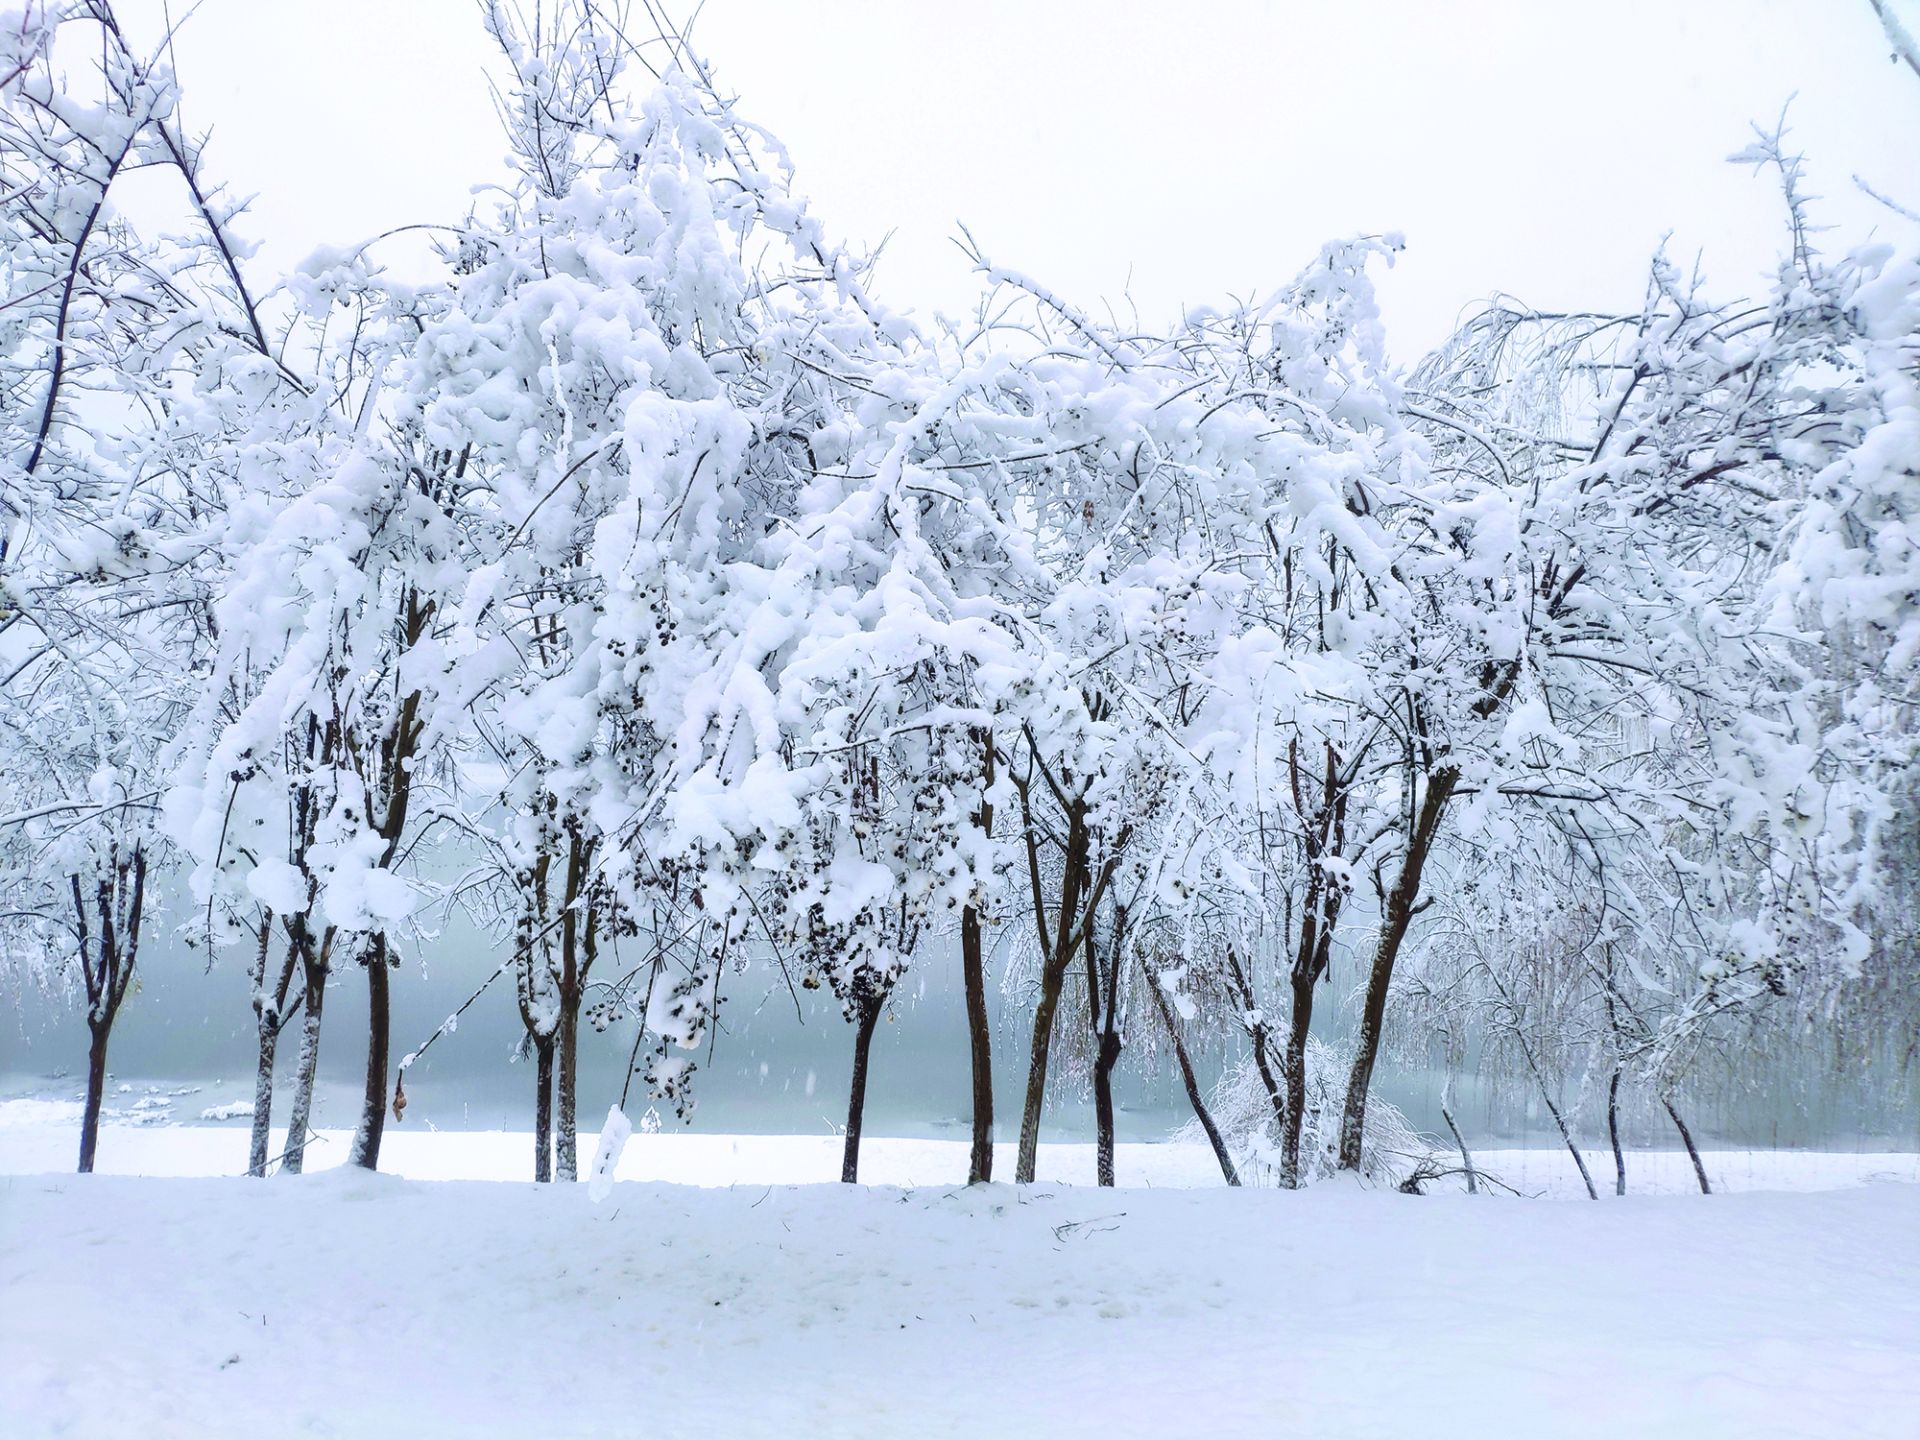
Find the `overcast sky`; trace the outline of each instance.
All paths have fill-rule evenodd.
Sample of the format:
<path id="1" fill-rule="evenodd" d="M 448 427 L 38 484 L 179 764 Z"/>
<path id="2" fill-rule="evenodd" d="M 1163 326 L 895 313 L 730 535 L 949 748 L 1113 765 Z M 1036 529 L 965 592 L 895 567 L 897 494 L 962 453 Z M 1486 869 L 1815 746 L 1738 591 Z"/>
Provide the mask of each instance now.
<path id="1" fill-rule="evenodd" d="M 1852 175 L 1920 209 L 1920 78 L 1894 63 L 1867 0 L 1335 0 L 1179 4 L 707 0 L 693 36 L 747 116 L 781 136 L 799 164 L 799 187 L 836 232 L 868 245 L 892 232 L 878 287 L 896 307 L 965 308 L 973 285 L 950 238 L 964 220 L 990 255 L 1093 307 L 1133 303 L 1152 322 L 1181 305 L 1265 293 L 1288 279 L 1328 237 L 1401 230 L 1409 248 L 1382 287 L 1393 351 L 1410 360 L 1473 301 L 1499 289 L 1542 307 L 1632 305 L 1661 236 L 1689 264 L 1698 252 L 1723 293 L 1761 285 L 1782 240 L 1777 189 L 1724 159 L 1789 100 L 1794 142 L 1807 152 L 1834 248 L 1874 234 L 1912 244 L 1917 229 L 1857 191 Z M 350 242 L 409 221 L 460 219 L 473 184 L 500 176 L 503 153 L 483 73 L 491 58 L 471 0 L 203 0 L 177 41 L 189 125 L 215 128 L 210 168 L 258 199 L 245 230 L 265 243 L 255 265 L 265 275 L 324 243 Z M 162 0 L 121 0 L 129 23 L 157 25 Z M 1920 0 L 1889 1 L 1920 31 Z"/>

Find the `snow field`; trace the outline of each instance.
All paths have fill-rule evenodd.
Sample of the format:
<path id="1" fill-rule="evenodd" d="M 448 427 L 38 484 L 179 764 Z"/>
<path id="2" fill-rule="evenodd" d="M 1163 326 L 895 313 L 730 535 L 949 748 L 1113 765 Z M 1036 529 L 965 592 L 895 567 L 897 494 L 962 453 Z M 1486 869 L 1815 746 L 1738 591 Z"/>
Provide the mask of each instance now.
<path id="1" fill-rule="evenodd" d="M 57 1435 L 166 1437 L 707 1435 L 721 1437 L 1399 1436 L 1912 1438 L 1920 1411 L 1920 1187 L 1887 1183 L 1828 1193 L 1642 1197 L 1598 1206 L 1401 1195 L 1330 1185 L 1299 1193 L 938 1186 L 920 1190 L 771 1184 L 724 1189 L 621 1183 L 596 1207 L 583 1187 L 423 1182 L 344 1169 L 282 1182 L 49 1175 L 0 1178 L 0 1432 L 15 1440 Z"/>

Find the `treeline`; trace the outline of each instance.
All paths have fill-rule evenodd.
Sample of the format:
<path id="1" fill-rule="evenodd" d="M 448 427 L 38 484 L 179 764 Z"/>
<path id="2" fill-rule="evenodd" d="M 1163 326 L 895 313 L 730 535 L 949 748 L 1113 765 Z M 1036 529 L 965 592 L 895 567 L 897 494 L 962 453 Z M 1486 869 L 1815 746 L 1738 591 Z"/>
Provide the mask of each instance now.
<path id="1" fill-rule="evenodd" d="M 786 152 L 739 113 L 676 34 L 637 39 L 604 5 L 481 6 L 502 60 L 500 113 L 517 176 L 490 208 L 449 227 L 433 283 L 398 283 L 371 244 L 322 252 L 268 287 L 249 272 L 233 205 L 178 122 L 168 46 L 136 47 L 105 0 L 29 9 L 4 42 L 5 327 L 0 522 L 0 943 L 16 971 L 83 989 L 95 1040 L 81 1166 L 90 1166 L 109 1036 L 148 928 L 162 920 L 250 973 L 259 1050 L 251 1171 L 301 1169 L 327 994 L 337 971 L 361 971 L 372 1001 L 355 1163 L 375 1167 L 413 1055 L 392 1054 L 388 997 L 404 959 L 456 909 L 492 928 L 535 1063 L 538 1176 L 578 1176 L 575 1078 L 583 1032 L 632 1022 L 631 1084 L 685 1107 L 734 974 L 832 991 L 852 1028 L 844 1178 L 855 1179 L 872 1035 L 911 966 L 958 954 L 973 1052 L 971 1180 L 991 1178 L 995 1100 L 1019 1119 L 1015 1180 L 1031 1181 L 1058 1037 L 1087 1057 L 1102 1183 L 1114 1181 L 1112 1073 L 1130 1045 L 1166 1044 L 1224 1174 L 1293 1185 L 1337 1168 L 1408 1180 L 1406 1136 L 1370 1093 L 1384 1045 L 1493 1054 L 1542 1083 L 1569 1051 L 1668 1109 L 1690 1067 L 1783 997 L 1826 1024 L 1876 1024 L 1849 985 L 1911 993 L 1914 706 L 1920 695 L 1920 261 L 1885 249 L 1818 250 L 1797 159 L 1775 133 L 1743 155 L 1780 186 L 1786 254 L 1766 295 L 1722 301 L 1658 256 L 1637 312 L 1550 314 L 1497 302 L 1410 370 L 1389 364 L 1369 278 L 1397 240 L 1338 241 L 1261 303 L 1193 311 L 1162 331 L 1118 327 L 970 246 L 982 297 L 967 323 L 930 325 L 889 308 L 794 190 Z M 1024 1094 L 993 1095 L 986 995 L 1000 983 L 1032 1007 Z M 124 174 L 168 169 L 194 222 L 177 235 L 136 234 L 111 202 Z M 1336 952 L 1362 956 L 1359 1031 L 1344 1052 L 1319 1046 L 1313 1019 Z M 281 1034 L 298 1025 L 285 1152 L 269 1155 Z M 1190 1052 L 1226 1042 L 1242 1062 L 1210 1096 Z M 145 916 L 162 871 L 193 898 L 183 913 Z M 92 66 L 84 98 L 57 65 L 75 31 Z"/>

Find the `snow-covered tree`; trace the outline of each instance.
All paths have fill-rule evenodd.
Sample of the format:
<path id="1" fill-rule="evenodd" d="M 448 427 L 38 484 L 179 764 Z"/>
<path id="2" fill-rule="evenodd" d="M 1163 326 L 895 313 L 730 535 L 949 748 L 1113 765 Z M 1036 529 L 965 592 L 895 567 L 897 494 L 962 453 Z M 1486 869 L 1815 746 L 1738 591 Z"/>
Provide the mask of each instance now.
<path id="1" fill-rule="evenodd" d="M 0 847 L 13 954 L 51 945 L 63 971 L 70 955 L 84 988 L 92 1043 L 81 1168 L 91 1168 L 109 1032 L 133 981 L 139 942 L 168 852 L 154 824 L 166 769 L 165 749 L 189 703 L 191 679 L 205 633 L 210 574 L 200 536 L 219 483 L 199 471 L 207 449 L 182 393 L 209 370 L 272 368 L 226 228 L 232 209 L 202 177 L 201 148 L 182 131 L 164 45 L 137 52 L 105 0 L 67 6 L 30 5 L 5 17 L 8 50 L 0 65 L 0 182 L 5 183 L 0 432 L 0 735 Z M 176 183 L 188 222 L 184 234 L 150 241 L 120 218 L 111 191 L 126 172 L 159 167 Z M 68 73 L 73 57 L 86 57 L 83 76 Z"/>

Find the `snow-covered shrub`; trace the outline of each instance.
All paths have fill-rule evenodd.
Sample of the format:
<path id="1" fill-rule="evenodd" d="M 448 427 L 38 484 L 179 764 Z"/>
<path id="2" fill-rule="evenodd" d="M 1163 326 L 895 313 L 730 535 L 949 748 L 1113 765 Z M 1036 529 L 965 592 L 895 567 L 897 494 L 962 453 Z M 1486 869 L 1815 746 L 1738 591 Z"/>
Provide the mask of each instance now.
<path id="1" fill-rule="evenodd" d="M 1211 1113 L 1231 1151 L 1243 1183 L 1264 1187 L 1277 1187 L 1281 1178 L 1280 1126 L 1265 1083 L 1250 1054 L 1235 1062 L 1215 1085 L 1209 1101 Z M 1312 1037 L 1306 1051 L 1307 1101 L 1301 1127 L 1301 1179 L 1304 1184 L 1328 1178 L 1339 1169 L 1339 1128 L 1351 1055 Z M 1367 1109 L 1359 1174 L 1370 1184 L 1398 1186 L 1433 1149 L 1395 1107 L 1374 1096 Z M 1206 1143 L 1197 1119 L 1189 1121 L 1176 1132 L 1174 1139 L 1184 1143 Z"/>

